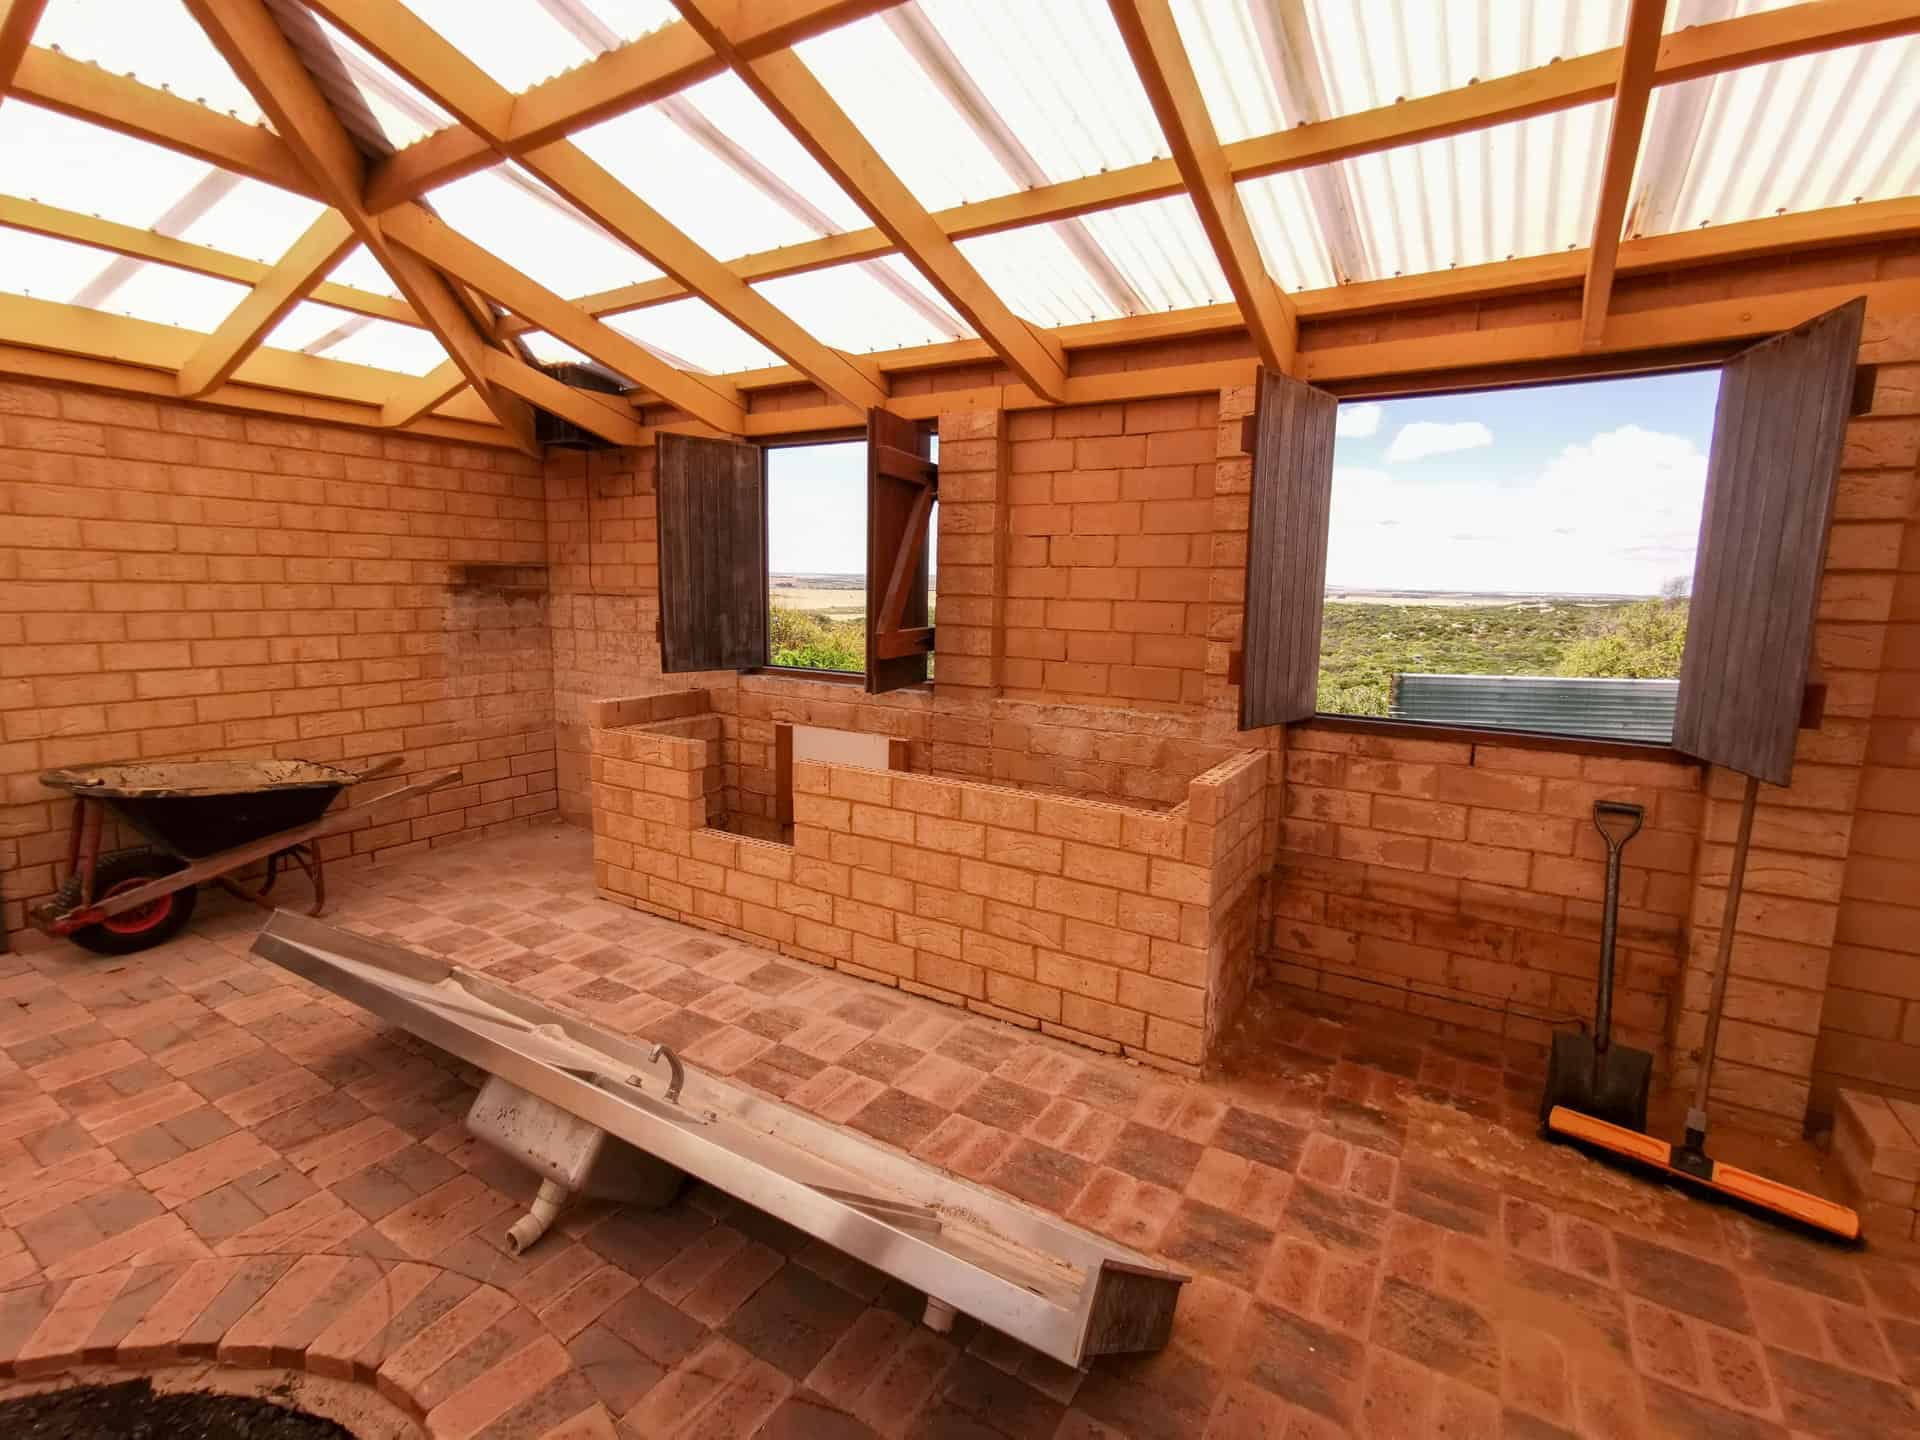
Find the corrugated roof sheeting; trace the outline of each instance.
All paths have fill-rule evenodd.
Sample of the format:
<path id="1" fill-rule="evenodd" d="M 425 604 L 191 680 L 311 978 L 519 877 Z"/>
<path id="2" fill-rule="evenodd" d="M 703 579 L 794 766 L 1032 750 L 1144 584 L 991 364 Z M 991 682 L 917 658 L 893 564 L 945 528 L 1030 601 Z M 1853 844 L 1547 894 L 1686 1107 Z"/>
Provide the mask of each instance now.
<path id="1" fill-rule="evenodd" d="M 1328 168 L 1344 171 L 1355 206 L 1355 216 L 1378 276 L 1415 274 L 1583 247 L 1591 240 L 1611 105 L 1598 103 L 1510 124 L 1349 159 Z"/>
<path id="2" fill-rule="evenodd" d="M 1802 57 L 1691 81 L 1658 91 L 1650 115 L 1636 187 L 1644 186 L 1649 174 L 1677 175 L 1630 212 L 1630 234 L 1660 233 L 1913 194 L 1920 186 L 1920 38 L 1907 38 Z M 1698 114 L 1695 143 L 1685 145 Z"/>
<path id="3" fill-rule="evenodd" d="M 866 264 L 830 267 L 756 283 L 754 287 L 826 345 L 858 353 L 964 338 L 972 333 L 966 326 L 934 328 L 926 313 L 904 302 L 899 295 L 885 288 Z M 939 306 L 944 306 L 909 268 L 891 257 L 874 263 L 891 269 L 905 284 L 923 292 Z"/>
<path id="4" fill-rule="evenodd" d="M 1190 200 L 1183 195 L 1087 214 L 1080 220 L 1103 251 L 1153 312 L 1225 303 L 1233 297 Z"/>
<path id="5" fill-rule="evenodd" d="M 126 260 L 124 277 L 95 308 L 208 334 L 247 293 L 243 285 L 150 262 Z M 96 248 L 0 227 L 0 291 L 69 304 L 94 281 L 110 258 Z"/>
<path id="6" fill-rule="evenodd" d="M 522 183 L 515 183 L 505 164 L 447 183 L 430 193 L 431 205 L 454 231 L 475 241 L 530 278 L 561 295 L 591 293 L 658 277 L 661 271 L 521 171 Z"/>
<path id="7" fill-rule="evenodd" d="M 701 372 L 720 373 L 774 366 L 783 363 L 781 358 L 701 299 L 691 297 L 606 318 L 605 322 L 675 363 Z"/>
<path id="8" fill-rule="evenodd" d="M 252 96 L 179 0 L 50 0 L 34 33 L 35 45 L 57 48 L 75 59 L 92 62 L 117 75 L 133 75 L 147 85 L 160 87 L 251 123 L 264 123 L 264 118 Z"/>

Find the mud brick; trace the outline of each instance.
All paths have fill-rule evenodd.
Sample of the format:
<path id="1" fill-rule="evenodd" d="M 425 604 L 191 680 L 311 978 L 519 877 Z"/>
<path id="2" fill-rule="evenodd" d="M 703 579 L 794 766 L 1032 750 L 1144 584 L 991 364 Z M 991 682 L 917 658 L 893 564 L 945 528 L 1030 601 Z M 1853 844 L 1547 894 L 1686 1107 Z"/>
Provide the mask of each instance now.
<path id="1" fill-rule="evenodd" d="M 1146 1182 L 1177 1191 L 1184 1189 L 1202 1153 L 1202 1146 L 1159 1129 L 1129 1121 L 1112 1145 L 1106 1159 L 1107 1164 Z"/>
<path id="2" fill-rule="evenodd" d="M 991 1182 L 1022 1199 L 1058 1213 L 1063 1213 L 1093 1173 L 1092 1166 L 1066 1153 L 1021 1138 L 1014 1142 L 992 1173 Z"/>
<path id="3" fill-rule="evenodd" d="M 542 1328 L 537 1318 L 523 1308 L 516 1307 L 509 1310 L 451 1357 L 414 1389 L 411 1407 L 429 1412 L 437 1405 L 469 1384 L 505 1359 L 542 1336 Z"/>
<path id="4" fill-rule="evenodd" d="M 83 1276 L 65 1287 L 39 1324 L 11 1357 L 11 1372 L 23 1378 L 55 1373 L 77 1362 L 86 1341 L 129 1278 L 123 1273 Z"/>
<path id="5" fill-rule="evenodd" d="M 287 1347 L 280 1343 L 283 1333 L 318 1300 L 327 1293 L 352 1262 L 344 1256 L 306 1256 L 299 1259 L 258 1302 L 243 1314 L 219 1341 L 218 1354 L 222 1364 L 262 1368 L 272 1361 L 277 1344 L 283 1352 Z"/>
<path id="6" fill-rule="evenodd" d="M 1615 1234 L 1615 1248 L 1619 1258 L 1622 1287 L 1630 1293 L 1739 1333 L 1754 1334 L 1754 1325 L 1740 1278 L 1729 1268 L 1631 1235 Z"/>
<path id="7" fill-rule="evenodd" d="M 1009 1058 L 1023 1044 L 1022 1040 L 1000 1028 L 977 1023 L 967 1023 L 948 1034 L 935 1049 L 939 1054 L 989 1073 Z"/>
<path id="8" fill-rule="evenodd" d="M 762 1440 L 878 1440 L 876 1432 L 856 1418 L 834 1407 L 819 1395 L 803 1390 L 788 1396 L 769 1418 L 758 1434 Z"/>
<path id="9" fill-rule="evenodd" d="M 1281 1226 L 1282 1232 L 1304 1238 L 1321 1247 L 1359 1254 L 1376 1254 L 1383 1244 L 1391 1212 L 1345 1192 L 1333 1190 L 1298 1176 L 1290 1193 Z"/>
<path id="10" fill-rule="evenodd" d="M 859 1300 L 803 1266 L 787 1265 L 768 1281 L 730 1317 L 724 1330 L 728 1338 L 797 1381 L 805 1378 L 864 1309 Z"/>
<path id="11" fill-rule="evenodd" d="M 1208 1417 L 1226 1383 L 1223 1374 L 1197 1357 L 1175 1350 L 1156 1355 L 1116 1357 L 1093 1370 L 1074 1394 L 1073 1407 L 1138 1440 L 1181 1440 L 1208 1430 Z"/>
<path id="12" fill-rule="evenodd" d="M 600 1401 L 614 1414 L 623 1414 L 632 1409 L 667 1372 L 606 1326 L 595 1322 L 568 1341 L 568 1351 L 576 1371 L 587 1379 Z"/>
<path id="13" fill-rule="evenodd" d="M 401 1301 L 398 1290 L 392 1308 L 386 1310 L 386 1324 L 367 1333 L 358 1349 L 349 1358 L 353 1374 L 371 1382 L 388 1358 L 479 1288 L 477 1281 L 445 1270 L 434 1275 L 432 1267 L 403 1263 L 390 1272 L 393 1278 L 407 1277 L 402 1290 L 412 1290 L 411 1296 Z M 429 1276 L 425 1284 L 415 1285 L 412 1277 L 422 1274 Z M 327 1337 L 323 1334 L 322 1340 L 316 1342 L 316 1351 Z"/>
<path id="14" fill-rule="evenodd" d="M 569 1356 L 557 1340 L 544 1336 L 510 1355 L 434 1408 L 428 1415 L 428 1431 L 439 1440 L 469 1440 L 498 1418 L 509 1413 L 569 1370 Z"/>
<path id="15" fill-rule="evenodd" d="M 1307 1133 L 1298 1127 L 1262 1114 L 1229 1106 L 1210 1142 L 1217 1147 L 1275 1170 L 1290 1172 L 1297 1168 L 1306 1143 Z"/>
<path id="16" fill-rule="evenodd" d="M 629 1294 L 600 1317 L 599 1323 L 655 1365 L 666 1371 L 674 1368 L 698 1346 L 706 1335 L 706 1328 L 697 1320 L 643 1288 Z"/>
<path id="17" fill-rule="evenodd" d="M 681 1300 L 679 1308 L 696 1320 L 708 1326 L 719 1326 L 785 1264 L 779 1252 L 767 1246 L 750 1242 L 705 1278 Z"/>
<path id="18" fill-rule="evenodd" d="M 1372 1330 L 1373 1340 L 1417 1363 L 1493 1393 L 1498 1393 L 1500 1369 L 1499 1340 L 1491 1322 L 1477 1308 L 1457 1298 L 1434 1294 L 1390 1276 L 1381 1283 Z"/>
<path id="19" fill-rule="evenodd" d="M 294 1264 L 293 1256 L 261 1256 L 244 1260 L 225 1286 L 183 1330 L 178 1341 L 178 1353 L 185 1357 L 210 1358 L 216 1354 L 218 1344 L 232 1326 L 265 1295 Z"/>
<path id="20" fill-rule="evenodd" d="M 433 1374 L 485 1332 L 504 1315 L 516 1307 L 511 1297 L 490 1285 L 475 1288 L 388 1353 L 377 1370 L 381 1392 L 403 1404 Z"/>
<path id="21" fill-rule="evenodd" d="M 1471 1183 L 1439 1169 L 1402 1163 L 1399 1167 L 1398 1208 L 1409 1214 L 1451 1230 L 1483 1238 L 1493 1235 L 1501 1197 L 1496 1191 Z"/>
<path id="22" fill-rule="evenodd" d="M 160 1301 L 186 1271 L 188 1263 L 148 1265 L 128 1273 L 125 1283 L 87 1337 L 80 1358 L 89 1363 L 104 1363 L 112 1359 L 119 1344 L 133 1327 Z"/>
<path id="23" fill-rule="evenodd" d="M 1162 1240 L 1162 1248 L 1170 1258 L 1223 1277 L 1256 1275 L 1274 1236 L 1274 1232 L 1247 1219 L 1187 1197 L 1183 1199 Z"/>
<path id="24" fill-rule="evenodd" d="M 1789 1427 L 1836 1440 L 1851 1436 L 1909 1434 L 1920 1428 L 1920 1403 L 1899 1385 L 1846 1370 L 1817 1359 L 1774 1349 L 1767 1353 Z"/>
<path id="25" fill-rule="evenodd" d="M 935 1104 L 900 1090 L 888 1088 L 855 1114 L 848 1123 L 854 1128 L 889 1144 L 910 1150 L 933 1131 L 947 1116 L 948 1112 Z"/>
<path id="26" fill-rule="evenodd" d="M 870 1308 L 861 1312 L 805 1378 L 807 1385 L 836 1406 L 851 1407 L 885 1365 L 918 1333 L 912 1323 L 884 1309 Z"/>
<path id="27" fill-rule="evenodd" d="M 1366 1349 L 1358 1341 L 1289 1312 L 1256 1301 L 1243 1323 L 1234 1355 L 1233 1370 L 1288 1403 L 1317 1414 L 1343 1428 L 1351 1429 L 1358 1417 L 1361 1379 Z"/>
<path id="28" fill-rule="evenodd" d="M 725 1340 L 715 1336 L 658 1384 L 623 1418 L 627 1430 L 640 1435 L 674 1434 L 709 1405 L 731 1380 L 753 1362 L 751 1356 Z"/>
<path id="29" fill-rule="evenodd" d="M 564 1342 L 569 1340 L 588 1324 L 597 1319 L 606 1309 L 637 1287 L 639 1281 L 623 1270 L 610 1265 L 601 1267 L 538 1312 L 549 1330 Z"/>
<path id="30" fill-rule="evenodd" d="M 1021 1131 L 1043 1112 L 1051 1098 L 1044 1092 L 994 1076 L 988 1076 L 961 1104 L 958 1113 L 988 1125 L 1011 1131 Z"/>

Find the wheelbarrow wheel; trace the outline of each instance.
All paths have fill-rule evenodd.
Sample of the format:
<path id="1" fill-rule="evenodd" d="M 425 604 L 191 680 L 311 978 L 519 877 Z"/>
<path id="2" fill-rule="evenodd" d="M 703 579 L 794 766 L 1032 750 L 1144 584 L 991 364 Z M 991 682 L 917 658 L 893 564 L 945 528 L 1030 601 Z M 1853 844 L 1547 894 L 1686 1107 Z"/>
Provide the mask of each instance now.
<path id="1" fill-rule="evenodd" d="M 69 938 L 86 949 L 102 955 L 127 955 L 155 946 L 174 936 L 189 922 L 197 901 L 197 887 L 189 885 L 144 905 L 72 932 Z M 185 861 L 142 846 L 101 856 L 94 871 L 96 902 L 183 869 Z M 54 903 L 59 911 L 71 910 L 81 905 L 80 875 L 71 876 Z"/>

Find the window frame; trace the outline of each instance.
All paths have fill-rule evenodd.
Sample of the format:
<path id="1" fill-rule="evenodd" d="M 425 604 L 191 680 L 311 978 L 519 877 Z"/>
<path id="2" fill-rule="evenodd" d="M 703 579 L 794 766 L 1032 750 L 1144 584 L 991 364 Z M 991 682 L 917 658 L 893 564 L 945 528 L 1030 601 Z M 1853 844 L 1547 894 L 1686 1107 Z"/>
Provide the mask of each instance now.
<path id="1" fill-rule="evenodd" d="M 1626 357 L 1616 361 L 1578 359 L 1525 367 L 1519 374 L 1492 372 L 1486 378 L 1463 382 L 1451 376 L 1448 383 L 1427 383 L 1420 377 L 1365 378 L 1322 385 L 1342 404 L 1414 398 L 1436 398 L 1718 370 L 1748 346 L 1745 342 L 1728 342 L 1659 355 Z M 1316 710 L 1310 718 L 1292 724 L 1329 732 L 1493 746 L 1619 758 L 1679 761 L 1703 767 L 1705 763 L 1676 748 L 1671 741 L 1651 741 L 1522 729 L 1512 730 L 1387 717 L 1346 715 Z"/>
<path id="2" fill-rule="evenodd" d="M 763 500 L 762 531 L 762 568 L 767 580 L 765 603 L 769 613 L 767 649 L 761 663 L 746 672 L 757 675 L 786 676 L 838 684 L 864 684 L 867 676 L 865 664 L 858 670 L 835 670 L 775 664 L 772 660 L 772 601 L 770 556 L 771 534 L 770 516 L 771 498 L 770 458 L 773 451 L 808 448 L 853 442 L 868 444 L 867 430 L 859 428 L 828 431 L 761 441 L 759 445 Z M 861 534 L 865 533 L 867 500 L 864 489 Z M 864 476 L 866 467 L 863 462 L 860 473 Z M 863 606 L 863 632 L 865 623 L 865 611 Z"/>

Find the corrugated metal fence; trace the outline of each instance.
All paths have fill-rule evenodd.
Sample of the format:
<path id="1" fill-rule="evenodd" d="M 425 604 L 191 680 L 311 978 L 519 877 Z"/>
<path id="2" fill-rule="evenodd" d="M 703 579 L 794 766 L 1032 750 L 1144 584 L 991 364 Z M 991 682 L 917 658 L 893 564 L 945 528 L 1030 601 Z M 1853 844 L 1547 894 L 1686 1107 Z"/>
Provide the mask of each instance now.
<path id="1" fill-rule="evenodd" d="M 1463 726 L 1591 736 L 1660 743 L 1671 740 L 1678 688 L 1678 680 L 1438 674 L 1397 674 L 1392 679 L 1389 718 Z"/>

